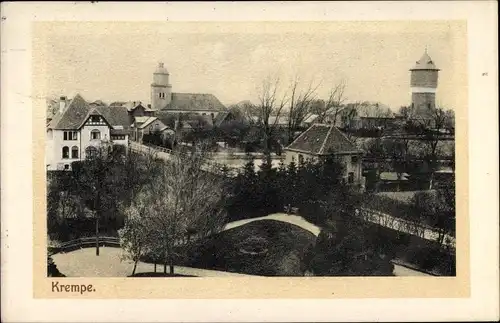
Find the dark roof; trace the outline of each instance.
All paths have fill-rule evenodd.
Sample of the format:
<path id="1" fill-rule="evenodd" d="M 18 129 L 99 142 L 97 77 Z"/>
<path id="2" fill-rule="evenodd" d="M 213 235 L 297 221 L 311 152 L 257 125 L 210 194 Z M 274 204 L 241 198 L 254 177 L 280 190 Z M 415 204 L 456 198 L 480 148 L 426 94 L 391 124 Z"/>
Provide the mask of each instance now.
<path id="1" fill-rule="evenodd" d="M 130 121 L 126 107 L 120 107 L 115 106 L 111 107 L 98 109 L 101 113 L 112 126 L 122 126 L 126 129 L 130 128 Z"/>
<path id="2" fill-rule="evenodd" d="M 228 111 L 225 111 L 221 112 L 215 117 L 213 122 L 214 126 L 215 126 L 219 127 L 229 115 L 232 112 Z"/>
<path id="3" fill-rule="evenodd" d="M 427 50 L 422 56 L 416 63 L 414 66 L 411 70 L 439 70 L 436 66 L 433 61 L 427 53 Z"/>
<path id="4" fill-rule="evenodd" d="M 110 132 L 111 135 L 128 135 L 130 134 L 130 130 L 128 129 L 111 129 Z"/>
<path id="5" fill-rule="evenodd" d="M 304 132 L 291 143 L 286 149 L 294 150 L 316 155 L 326 155 L 332 153 L 360 152 L 354 144 L 339 130 L 335 126 L 326 124 L 314 124 Z"/>
<path id="6" fill-rule="evenodd" d="M 85 101 L 81 95 L 77 94 L 69 103 L 62 114 L 58 113 L 55 115 L 49 125 L 50 128 L 57 129 L 79 129 L 92 113 L 102 115 L 111 126 L 122 126 L 127 129 L 130 127 L 127 110 L 125 107 L 115 106 L 110 107 L 98 106 L 91 106 Z"/>
<path id="7" fill-rule="evenodd" d="M 107 104 L 101 100 L 97 100 L 91 103 L 90 104 L 90 105 L 97 106 L 107 106 Z"/>
<path id="8" fill-rule="evenodd" d="M 171 102 L 162 110 L 170 110 L 193 111 L 199 111 L 199 110 L 208 112 L 212 111 L 217 112 L 226 110 L 226 108 L 214 95 L 210 94 L 204 94 L 182 93 L 172 93 Z"/>

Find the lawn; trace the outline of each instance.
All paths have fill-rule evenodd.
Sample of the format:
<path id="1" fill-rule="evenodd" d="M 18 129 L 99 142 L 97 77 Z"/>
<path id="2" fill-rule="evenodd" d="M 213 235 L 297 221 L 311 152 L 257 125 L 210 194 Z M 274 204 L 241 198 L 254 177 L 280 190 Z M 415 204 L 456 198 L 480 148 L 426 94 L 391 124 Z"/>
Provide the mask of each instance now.
<path id="1" fill-rule="evenodd" d="M 303 276 L 306 268 L 305 264 L 307 251 L 314 246 L 316 239 L 315 235 L 295 225 L 275 220 L 258 220 L 235 228 L 224 231 L 205 240 L 190 248 L 187 252 L 187 256 L 183 265 L 192 267 L 228 271 L 254 275 L 271 276 Z"/>

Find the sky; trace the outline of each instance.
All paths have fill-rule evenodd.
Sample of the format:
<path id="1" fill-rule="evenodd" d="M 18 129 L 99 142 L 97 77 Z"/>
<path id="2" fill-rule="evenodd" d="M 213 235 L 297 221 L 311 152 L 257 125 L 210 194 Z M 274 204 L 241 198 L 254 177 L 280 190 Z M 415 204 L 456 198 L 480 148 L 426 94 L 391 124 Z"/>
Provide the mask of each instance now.
<path id="1" fill-rule="evenodd" d="M 38 97 L 72 96 L 79 92 L 87 101 L 102 100 L 109 103 L 113 101 L 140 101 L 150 104 L 150 85 L 153 73 L 159 62 L 163 62 L 170 73 L 172 92 L 213 93 L 223 104 L 228 105 L 244 100 L 257 101 L 260 86 L 265 78 L 279 79 L 280 89 L 285 93 L 297 75 L 302 88 L 311 83 L 318 86 L 317 97 L 326 99 L 330 90 L 342 80 L 346 82 L 346 101 L 378 101 L 396 110 L 401 106 L 410 104 L 410 69 L 422 55 L 427 47 L 428 53 L 440 69 L 437 102 L 447 108 L 453 109 L 466 101 L 467 83 L 467 53 L 465 24 L 455 21 L 387 22 L 323 22 L 194 23 L 168 22 L 148 23 L 136 22 L 36 23 L 33 50 L 34 89 Z"/>

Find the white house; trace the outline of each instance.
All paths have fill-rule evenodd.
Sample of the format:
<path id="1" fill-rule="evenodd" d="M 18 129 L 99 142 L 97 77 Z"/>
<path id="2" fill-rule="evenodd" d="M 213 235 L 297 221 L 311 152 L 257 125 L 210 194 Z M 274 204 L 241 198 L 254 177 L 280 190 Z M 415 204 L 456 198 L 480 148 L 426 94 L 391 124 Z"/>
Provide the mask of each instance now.
<path id="1" fill-rule="evenodd" d="M 84 159 L 91 154 L 97 151 L 97 148 L 103 143 L 109 143 L 113 145 L 119 145 L 128 146 L 129 136 L 129 120 L 126 108 L 122 107 L 90 106 L 78 93 L 71 101 L 61 100 L 59 109 L 47 125 L 46 140 L 46 164 L 47 170 L 70 170 L 72 162 Z"/>

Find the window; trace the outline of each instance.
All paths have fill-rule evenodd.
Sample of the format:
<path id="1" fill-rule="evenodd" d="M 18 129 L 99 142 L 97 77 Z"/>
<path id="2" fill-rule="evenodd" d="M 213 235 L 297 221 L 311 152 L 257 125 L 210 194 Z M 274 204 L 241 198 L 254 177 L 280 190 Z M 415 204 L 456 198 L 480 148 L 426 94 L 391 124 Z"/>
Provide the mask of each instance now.
<path id="1" fill-rule="evenodd" d="M 98 130 L 92 130 L 91 133 L 91 140 L 99 140 L 100 138 L 100 131 Z"/>
<path id="2" fill-rule="evenodd" d="M 69 157 L 69 147 L 65 146 L 62 149 L 62 158 L 64 159 L 68 159 Z"/>
<path id="3" fill-rule="evenodd" d="M 304 158 L 302 154 L 299 154 L 298 156 L 298 160 L 301 165 L 304 161 Z"/>
<path id="4" fill-rule="evenodd" d="M 64 131 L 64 140 L 77 140 L 78 136 L 78 132 L 74 131 Z"/>
<path id="5" fill-rule="evenodd" d="M 92 146 L 90 146 L 86 148 L 86 157 L 88 158 L 92 158 L 96 156 L 97 156 L 97 149 L 94 147 Z"/>
<path id="6" fill-rule="evenodd" d="M 111 138 L 113 140 L 125 140 L 125 135 L 112 135 Z"/>
<path id="7" fill-rule="evenodd" d="M 94 123 L 99 123 L 101 121 L 100 116 L 94 115 L 92 115 L 90 119 L 91 122 Z"/>
<path id="8" fill-rule="evenodd" d="M 350 184 L 354 183 L 354 172 L 349 172 L 348 175 L 348 183 Z"/>
<path id="9" fill-rule="evenodd" d="M 351 162 L 354 164 L 358 162 L 358 156 L 351 156 Z"/>
<path id="10" fill-rule="evenodd" d="M 77 146 L 73 146 L 71 150 L 71 158 L 76 159 L 77 159 L 79 154 L 79 150 Z"/>
<path id="11" fill-rule="evenodd" d="M 70 168 L 69 164 L 65 164 L 64 167 L 65 170 L 69 170 Z"/>

